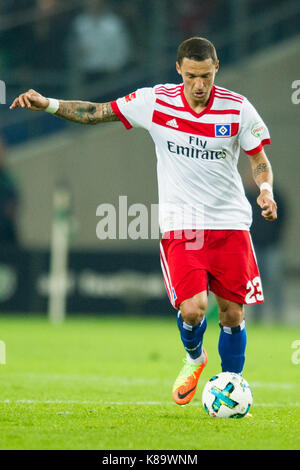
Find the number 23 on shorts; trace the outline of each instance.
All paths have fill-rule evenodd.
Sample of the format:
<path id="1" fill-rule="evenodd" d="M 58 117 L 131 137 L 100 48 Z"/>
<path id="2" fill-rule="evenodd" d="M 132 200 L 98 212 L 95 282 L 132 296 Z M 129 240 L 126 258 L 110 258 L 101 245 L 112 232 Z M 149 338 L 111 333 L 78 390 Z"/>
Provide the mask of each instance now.
<path id="1" fill-rule="evenodd" d="M 258 302 L 262 302 L 264 299 L 262 288 L 261 280 L 259 276 L 256 276 L 253 280 L 249 280 L 246 287 L 248 292 L 247 293 L 245 297 L 245 302 L 248 304 L 252 304 Z"/>

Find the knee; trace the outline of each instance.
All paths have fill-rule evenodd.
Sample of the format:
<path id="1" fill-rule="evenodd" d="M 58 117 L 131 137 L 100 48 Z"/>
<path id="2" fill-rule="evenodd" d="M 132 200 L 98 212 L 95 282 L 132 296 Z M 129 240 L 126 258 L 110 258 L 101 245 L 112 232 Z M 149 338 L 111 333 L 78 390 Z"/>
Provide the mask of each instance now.
<path id="1" fill-rule="evenodd" d="M 206 308 L 208 303 L 204 301 L 200 301 L 192 298 L 185 301 L 180 305 L 180 308 L 181 314 L 183 321 L 191 325 L 196 325 L 196 324 L 201 322 L 205 314 Z"/>
<path id="2" fill-rule="evenodd" d="M 232 305 L 221 309 L 219 311 L 219 316 L 221 325 L 233 328 L 239 325 L 240 325 L 244 318 L 244 310 L 243 305 L 238 305 L 233 306 Z"/>

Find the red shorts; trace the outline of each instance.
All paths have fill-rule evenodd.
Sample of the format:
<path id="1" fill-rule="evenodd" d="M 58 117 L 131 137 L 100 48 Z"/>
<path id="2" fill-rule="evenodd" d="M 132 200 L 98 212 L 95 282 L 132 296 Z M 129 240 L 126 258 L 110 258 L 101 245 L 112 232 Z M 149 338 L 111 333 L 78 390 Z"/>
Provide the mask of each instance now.
<path id="1" fill-rule="evenodd" d="M 204 290 L 210 291 L 224 299 L 242 304 L 256 304 L 264 301 L 260 276 L 252 244 L 250 232 L 242 230 L 202 230 L 186 231 L 165 232 L 160 243 L 160 256 L 165 285 L 170 300 L 173 306 L 178 309 L 181 302 Z"/>

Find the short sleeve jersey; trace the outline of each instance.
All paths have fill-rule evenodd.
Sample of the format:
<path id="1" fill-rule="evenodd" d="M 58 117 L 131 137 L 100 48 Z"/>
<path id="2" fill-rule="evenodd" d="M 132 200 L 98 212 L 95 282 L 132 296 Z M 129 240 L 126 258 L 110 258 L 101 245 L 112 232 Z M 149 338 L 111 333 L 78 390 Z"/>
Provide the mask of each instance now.
<path id="1" fill-rule="evenodd" d="M 189 105 L 184 95 L 183 85 L 165 84 L 149 88 L 142 88 L 126 96 L 111 102 L 112 109 L 127 129 L 134 127 L 142 127 L 149 132 L 154 142 L 157 156 L 157 169 L 159 200 L 159 220 L 161 231 L 189 229 L 226 229 L 249 230 L 252 220 L 252 209 L 245 195 L 241 178 L 237 168 L 240 149 L 250 155 L 258 153 L 264 145 L 271 143 L 267 127 L 254 107 L 244 96 L 220 87 L 213 86 L 208 104 L 202 112 L 196 113 Z"/>

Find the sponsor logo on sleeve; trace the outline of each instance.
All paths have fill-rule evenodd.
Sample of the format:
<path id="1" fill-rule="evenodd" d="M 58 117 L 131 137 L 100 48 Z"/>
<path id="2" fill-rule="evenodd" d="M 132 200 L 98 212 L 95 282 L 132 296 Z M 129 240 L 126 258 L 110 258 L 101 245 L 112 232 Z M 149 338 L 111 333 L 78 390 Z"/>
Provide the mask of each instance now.
<path id="1" fill-rule="evenodd" d="M 264 131 L 264 126 L 262 122 L 257 122 L 253 124 L 251 128 L 251 134 L 255 137 L 260 138 L 262 135 Z"/>

